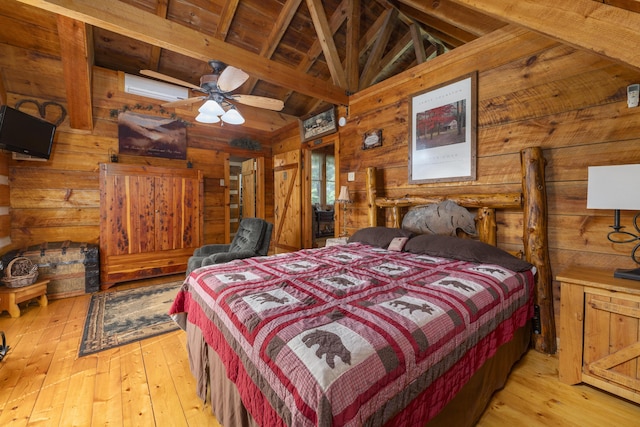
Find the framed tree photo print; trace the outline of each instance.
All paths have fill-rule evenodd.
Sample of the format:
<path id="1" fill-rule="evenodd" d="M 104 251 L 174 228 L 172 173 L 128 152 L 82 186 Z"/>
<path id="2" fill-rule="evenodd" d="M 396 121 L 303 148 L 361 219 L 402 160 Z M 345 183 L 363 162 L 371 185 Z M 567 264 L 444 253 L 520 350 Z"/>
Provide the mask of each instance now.
<path id="1" fill-rule="evenodd" d="M 409 183 L 421 183 L 476 180 L 477 76 L 477 71 L 459 78 L 410 96 L 409 103 Z"/>

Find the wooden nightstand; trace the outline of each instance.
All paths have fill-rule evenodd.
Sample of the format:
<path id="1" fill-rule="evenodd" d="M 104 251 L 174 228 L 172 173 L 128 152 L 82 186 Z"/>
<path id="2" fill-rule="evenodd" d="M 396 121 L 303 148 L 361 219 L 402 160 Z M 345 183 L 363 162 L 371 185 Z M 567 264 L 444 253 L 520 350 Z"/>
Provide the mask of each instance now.
<path id="1" fill-rule="evenodd" d="M 640 281 L 614 278 L 612 271 L 582 268 L 570 268 L 555 277 L 561 284 L 559 375 L 560 381 L 569 384 L 584 382 L 640 404 Z"/>
<path id="2" fill-rule="evenodd" d="M 5 286 L 0 286 L 0 313 L 5 310 L 9 312 L 10 316 L 15 318 L 20 316 L 20 309 L 18 304 L 38 297 L 39 306 L 47 306 L 48 300 L 46 295 L 47 287 L 49 280 L 42 280 L 27 286 L 16 288 L 9 288 Z"/>

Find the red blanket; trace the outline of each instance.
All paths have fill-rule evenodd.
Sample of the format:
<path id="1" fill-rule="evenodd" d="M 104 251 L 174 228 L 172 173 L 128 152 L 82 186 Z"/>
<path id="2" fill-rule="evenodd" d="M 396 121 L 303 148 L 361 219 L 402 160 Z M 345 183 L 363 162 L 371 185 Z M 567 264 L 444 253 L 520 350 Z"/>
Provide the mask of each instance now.
<path id="1" fill-rule="evenodd" d="M 378 425 L 390 422 L 409 425 L 415 420 L 428 420 L 438 412 L 497 348 L 512 338 L 514 331 L 525 324 L 532 315 L 533 270 L 517 273 L 502 267 L 385 250 L 357 243 L 242 260 L 198 269 L 189 276 L 171 308 L 171 314 L 188 313 L 188 320 L 201 329 L 209 345 L 216 350 L 227 367 L 229 378 L 236 383 L 244 404 L 260 425 Z"/>

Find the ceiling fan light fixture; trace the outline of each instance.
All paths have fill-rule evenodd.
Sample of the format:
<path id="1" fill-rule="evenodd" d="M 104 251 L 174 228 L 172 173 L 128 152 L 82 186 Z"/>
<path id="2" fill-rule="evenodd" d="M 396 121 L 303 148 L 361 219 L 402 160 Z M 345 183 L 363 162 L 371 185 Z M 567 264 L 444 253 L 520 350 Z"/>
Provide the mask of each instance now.
<path id="1" fill-rule="evenodd" d="M 233 107 L 232 107 L 225 113 L 221 116 L 222 121 L 226 123 L 235 125 L 239 125 L 244 124 L 245 120 L 239 112 Z"/>
<path id="2" fill-rule="evenodd" d="M 201 114 L 211 115 L 218 116 L 225 114 L 225 111 L 219 103 L 212 99 L 207 99 L 205 102 L 198 110 Z"/>
<path id="3" fill-rule="evenodd" d="M 195 119 L 197 122 L 204 123 L 217 123 L 221 120 L 220 119 L 217 115 L 213 114 L 205 113 L 201 112 Z"/>

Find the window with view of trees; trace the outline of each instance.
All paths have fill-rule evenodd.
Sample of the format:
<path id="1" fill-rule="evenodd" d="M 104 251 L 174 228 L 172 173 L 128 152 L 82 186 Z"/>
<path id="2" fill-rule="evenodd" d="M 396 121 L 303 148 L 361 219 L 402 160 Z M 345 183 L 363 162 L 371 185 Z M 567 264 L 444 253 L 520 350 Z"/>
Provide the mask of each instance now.
<path id="1" fill-rule="evenodd" d="M 311 203 L 323 206 L 334 204 L 335 196 L 335 161 L 333 153 L 325 150 L 313 150 L 311 157 L 311 162 L 312 166 L 311 173 Z"/>

